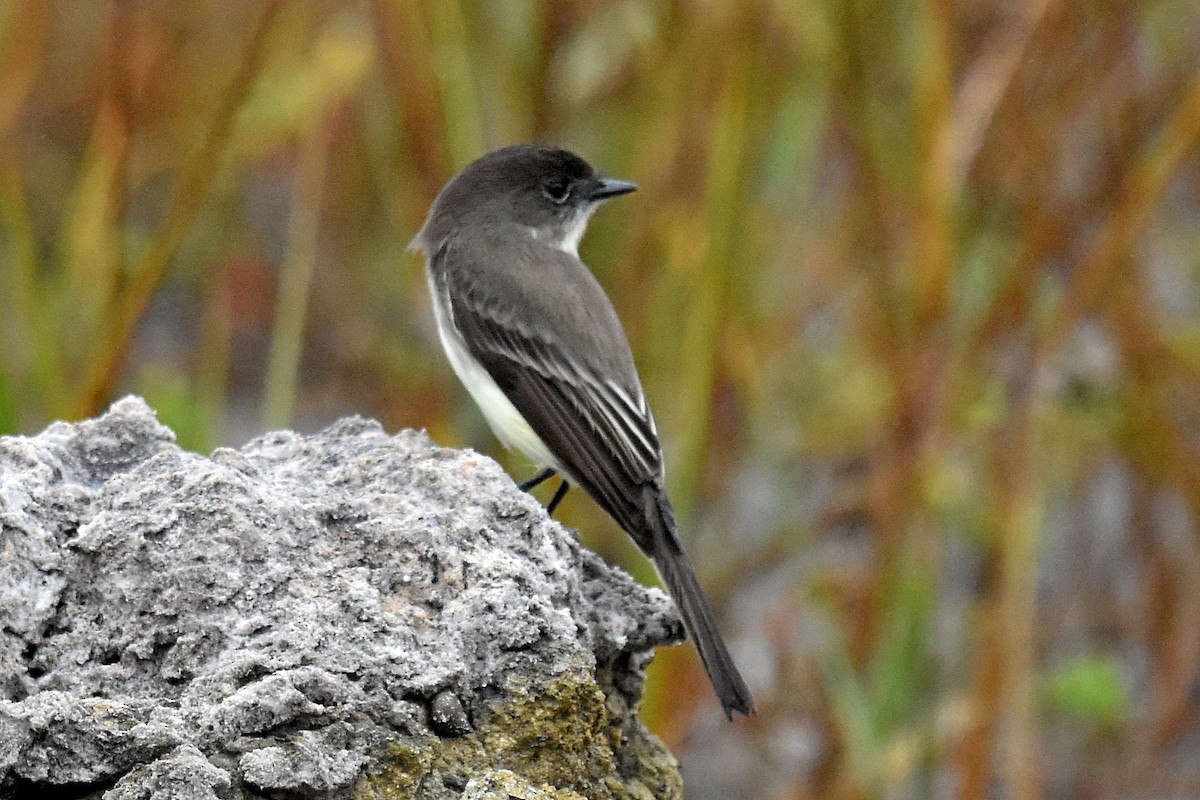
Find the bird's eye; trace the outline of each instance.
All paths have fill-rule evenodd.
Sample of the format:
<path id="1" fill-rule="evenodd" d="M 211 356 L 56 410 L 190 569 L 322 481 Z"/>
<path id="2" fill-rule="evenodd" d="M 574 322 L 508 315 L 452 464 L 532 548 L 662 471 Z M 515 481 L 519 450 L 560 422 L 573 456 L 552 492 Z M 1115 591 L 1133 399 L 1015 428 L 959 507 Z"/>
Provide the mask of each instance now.
<path id="1" fill-rule="evenodd" d="M 568 183 L 560 179 L 553 179 L 543 184 L 542 189 L 543 194 L 552 202 L 556 204 L 561 204 L 566 201 L 570 193 L 570 187 Z"/>

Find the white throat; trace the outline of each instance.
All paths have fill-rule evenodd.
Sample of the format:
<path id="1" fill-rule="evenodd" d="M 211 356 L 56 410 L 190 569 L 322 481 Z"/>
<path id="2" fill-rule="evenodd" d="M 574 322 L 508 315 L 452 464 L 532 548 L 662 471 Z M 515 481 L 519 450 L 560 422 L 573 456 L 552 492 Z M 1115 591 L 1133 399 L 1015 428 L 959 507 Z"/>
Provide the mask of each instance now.
<path id="1" fill-rule="evenodd" d="M 534 239 L 578 258 L 578 246 L 586 230 L 587 224 L 597 204 L 590 203 L 577 211 L 569 223 L 560 231 L 555 231 L 556 236 L 544 229 L 530 227 L 529 230 Z"/>

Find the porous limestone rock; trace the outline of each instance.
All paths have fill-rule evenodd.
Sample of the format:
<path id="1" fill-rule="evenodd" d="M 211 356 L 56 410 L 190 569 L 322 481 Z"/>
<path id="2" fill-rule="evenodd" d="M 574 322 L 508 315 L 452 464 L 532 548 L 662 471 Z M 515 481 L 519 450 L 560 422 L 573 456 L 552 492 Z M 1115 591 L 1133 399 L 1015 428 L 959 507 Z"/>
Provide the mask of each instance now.
<path id="1" fill-rule="evenodd" d="M 420 431 L 387 435 L 376 422 L 350 417 L 311 437 L 281 431 L 208 457 L 184 451 L 141 399 L 127 397 L 95 421 L 51 426 L 38 436 L 0 438 L 0 797 L 22 800 L 55 796 L 112 800 L 232 800 L 236 798 L 665 798 L 682 796 L 674 759 L 636 718 L 645 665 L 653 646 L 681 639 L 679 620 L 663 593 L 642 587 L 583 548 L 488 457 L 437 447 Z"/>

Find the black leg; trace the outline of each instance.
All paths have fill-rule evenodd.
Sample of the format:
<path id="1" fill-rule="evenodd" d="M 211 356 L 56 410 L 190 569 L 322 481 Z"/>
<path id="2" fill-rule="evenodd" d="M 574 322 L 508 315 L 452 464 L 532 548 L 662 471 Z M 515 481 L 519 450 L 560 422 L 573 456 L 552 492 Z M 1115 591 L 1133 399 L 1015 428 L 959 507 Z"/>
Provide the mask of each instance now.
<path id="1" fill-rule="evenodd" d="M 565 480 L 563 480 L 546 508 L 548 516 L 552 516 L 555 510 L 565 496 L 571 485 Z"/>
<path id="2" fill-rule="evenodd" d="M 523 491 L 528 492 L 535 487 L 556 474 L 555 470 L 551 468 L 545 468 L 527 480 L 519 484 L 518 488 Z"/>

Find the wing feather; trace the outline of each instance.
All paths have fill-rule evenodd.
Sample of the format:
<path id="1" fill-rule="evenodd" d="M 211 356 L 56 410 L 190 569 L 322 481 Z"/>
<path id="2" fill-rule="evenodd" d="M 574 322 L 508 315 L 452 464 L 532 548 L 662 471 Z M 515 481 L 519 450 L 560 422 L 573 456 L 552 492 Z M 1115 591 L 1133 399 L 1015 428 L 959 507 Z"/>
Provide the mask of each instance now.
<path id="1" fill-rule="evenodd" d="M 600 337 L 581 337 L 575 325 L 554 324 L 562 318 L 562 309 L 538 308 L 526 285 L 504 285 L 514 274 L 492 269 L 472 257 L 479 249 L 451 244 L 441 256 L 456 259 L 455 269 L 442 271 L 454 321 L 473 356 L 480 362 L 558 461 L 567 478 L 585 490 L 632 535 L 644 528 L 643 511 L 638 504 L 643 485 L 662 482 L 662 456 L 656 428 L 632 363 L 627 341 L 608 300 L 584 265 L 572 256 L 550 248 L 529 255 L 534 261 L 552 260 L 557 282 L 575 280 L 566 297 L 579 305 L 571 311 L 591 314 L 588 323 L 610 326 Z M 525 300 L 520 320 L 506 299 L 517 296 Z M 536 331 L 526 320 L 537 319 Z"/>

